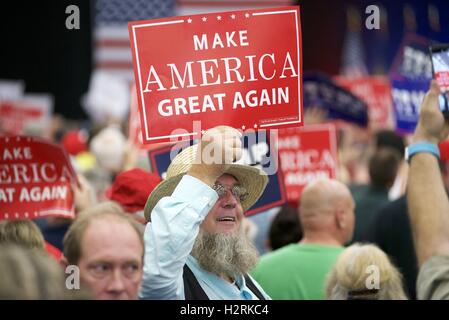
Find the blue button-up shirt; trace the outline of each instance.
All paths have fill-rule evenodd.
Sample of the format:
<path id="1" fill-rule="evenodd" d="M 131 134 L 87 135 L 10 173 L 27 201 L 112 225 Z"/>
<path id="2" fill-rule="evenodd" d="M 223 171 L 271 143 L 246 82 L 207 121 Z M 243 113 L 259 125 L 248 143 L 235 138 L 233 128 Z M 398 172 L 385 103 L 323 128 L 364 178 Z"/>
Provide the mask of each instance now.
<path id="1" fill-rule="evenodd" d="M 162 198 L 155 207 L 151 215 L 152 222 L 147 224 L 144 236 L 145 245 L 144 270 L 142 285 L 139 295 L 141 299 L 185 299 L 183 277 L 183 268 L 186 263 L 197 279 L 202 288 L 210 299 L 255 300 L 259 299 L 247 287 L 243 276 L 238 276 L 233 284 L 203 269 L 190 254 L 199 231 L 200 225 L 218 199 L 217 193 L 202 181 L 185 174 L 171 196 Z M 270 298 L 257 283 L 251 278 L 261 293 L 268 299 Z"/>

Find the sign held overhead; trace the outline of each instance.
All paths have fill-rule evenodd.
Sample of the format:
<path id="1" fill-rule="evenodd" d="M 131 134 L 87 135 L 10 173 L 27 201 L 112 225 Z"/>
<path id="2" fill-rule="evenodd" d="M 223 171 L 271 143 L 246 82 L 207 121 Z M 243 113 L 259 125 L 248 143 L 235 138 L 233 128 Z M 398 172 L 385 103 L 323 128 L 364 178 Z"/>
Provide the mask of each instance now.
<path id="1" fill-rule="evenodd" d="M 302 125 L 302 69 L 300 11 L 298 6 L 267 9 L 227 12 L 131 22 L 129 26 L 137 91 L 137 96 L 141 118 L 143 142 L 147 144 L 168 141 L 179 137 L 194 138 L 201 134 L 192 127 L 193 121 L 201 121 L 201 129 L 205 130 L 220 125 L 228 125 L 238 129 L 246 129 L 273 128 Z"/>

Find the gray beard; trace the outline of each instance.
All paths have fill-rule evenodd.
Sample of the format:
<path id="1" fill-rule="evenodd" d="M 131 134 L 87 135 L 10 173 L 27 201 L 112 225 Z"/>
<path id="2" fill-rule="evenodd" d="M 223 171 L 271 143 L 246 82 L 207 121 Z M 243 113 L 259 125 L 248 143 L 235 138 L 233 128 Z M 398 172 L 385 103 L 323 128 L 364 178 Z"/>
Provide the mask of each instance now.
<path id="1" fill-rule="evenodd" d="M 237 276 L 246 274 L 258 263 L 258 253 L 254 246 L 244 233 L 243 228 L 239 228 L 239 230 L 231 234 L 207 234 L 201 230 L 196 238 L 191 255 L 195 257 L 201 267 L 210 272 L 220 276 L 227 276 L 233 278 Z"/>

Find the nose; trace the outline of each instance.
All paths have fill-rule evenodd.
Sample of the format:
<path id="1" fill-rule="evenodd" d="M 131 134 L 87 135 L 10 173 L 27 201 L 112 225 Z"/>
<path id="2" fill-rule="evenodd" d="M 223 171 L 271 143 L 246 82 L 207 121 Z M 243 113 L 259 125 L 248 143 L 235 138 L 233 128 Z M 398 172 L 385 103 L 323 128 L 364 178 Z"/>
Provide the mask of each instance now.
<path id="1" fill-rule="evenodd" d="M 119 268 L 115 269 L 117 270 L 114 270 L 111 276 L 110 280 L 108 284 L 107 289 L 109 293 L 119 294 L 125 290 L 125 287 L 124 276 Z"/>
<path id="2" fill-rule="evenodd" d="M 231 209 L 235 208 L 238 202 L 237 200 L 230 190 L 226 190 L 226 194 L 223 198 L 222 203 L 223 203 L 222 207 L 224 208 Z"/>

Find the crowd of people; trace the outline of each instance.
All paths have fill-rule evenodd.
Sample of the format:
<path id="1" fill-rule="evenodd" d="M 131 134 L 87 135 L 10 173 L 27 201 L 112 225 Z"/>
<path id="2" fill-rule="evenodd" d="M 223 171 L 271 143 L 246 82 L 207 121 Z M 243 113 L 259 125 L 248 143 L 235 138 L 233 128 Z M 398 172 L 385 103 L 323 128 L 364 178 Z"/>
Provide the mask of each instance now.
<path id="1" fill-rule="evenodd" d="M 234 300 L 303 299 L 443 299 L 449 297 L 449 200 L 447 194 L 447 152 L 439 146 L 449 134 L 449 125 L 438 107 L 438 85 L 433 81 L 421 107 L 421 114 L 404 161 L 405 139 L 391 130 L 372 132 L 372 140 L 362 164 L 340 158 L 343 175 L 336 179 L 316 179 L 305 187 L 298 202 L 286 204 L 276 214 L 245 216 L 245 212 L 260 198 L 268 182 L 268 176 L 260 168 L 235 163 L 242 155 L 242 134 L 234 128 L 221 126 L 206 131 L 197 144 L 186 148 L 172 159 L 164 180 L 152 172 L 145 154 L 128 142 L 116 120 L 88 133 L 58 124 L 47 137 L 51 137 L 68 151 L 78 174 L 79 185 L 73 185 L 76 218 L 44 217 L 33 220 L 1 220 L 0 225 L 0 299 L 230 299 Z M 363 167 L 366 175 L 355 173 Z"/>

